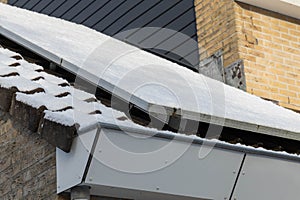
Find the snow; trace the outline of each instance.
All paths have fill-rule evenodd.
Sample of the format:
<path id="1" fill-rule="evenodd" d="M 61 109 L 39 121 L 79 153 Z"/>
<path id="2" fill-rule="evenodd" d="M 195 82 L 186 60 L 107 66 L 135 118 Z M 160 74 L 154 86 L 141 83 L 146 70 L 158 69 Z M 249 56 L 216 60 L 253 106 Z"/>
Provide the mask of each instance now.
<path id="1" fill-rule="evenodd" d="M 67 126 L 73 126 L 75 123 L 79 125 L 79 130 L 83 129 L 99 122 L 107 122 L 115 124 L 118 123 L 131 127 L 135 127 L 139 126 L 130 121 L 131 120 L 119 121 L 117 118 L 121 117 L 126 118 L 124 113 L 112 109 L 105 106 L 98 101 L 95 96 L 70 86 L 67 81 L 61 78 L 54 76 L 43 71 L 35 71 L 38 70 L 43 70 L 43 68 L 37 65 L 28 62 L 23 59 L 18 61 L 10 57 L 17 55 L 19 55 L 11 51 L 0 47 L 0 77 L 0 87 L 9 89 L 15 87 L 20 91 L 16 93 L 16 100 L 37 109 L 43 106 L 46 106 L 45 114 L 45 118 L 54 122 Z M 25 92 L 33 91 L 39 87 L 45 91 L 32 94 L 26 94 Z M 9 64 L 18 62 L 20 65 L 16 67 L 10 67 Z M 63 83 L 67 83 L 65 87 L 59 85 Z M 56 97 L 61 94 L 67 94 L 61 97 Z M 84 101 L 92 99 L 95 101 L 90 102 Z M 16 73 L 18 74 L 9 75 L 12 73 Z M 41 79 L 34 80 L 39 77 Z"/>
<path id="2" fill-rule="evenodd" d="M 71 63 L 90 73 L 92 79 L 99 78 L 103 79 L 129 93 L 151 104 L 156 104 L 172 108 L 183 111 L 189 111 L 247 123 L 300 133 L 300 115 L 294 112 L 290 111 L 252 95 L 188 70 L 176 64 L 159 57 L 151 54 L 102 34 L 80 25 L 75 24 L 36 13 L 1 4 L 0 7 L 0 23 L 2 27 L 20 36 L 26 40 L 58 56 L 63 60 Z"/>
<path id="3" fill-rule="evenodd" d="M 24 92 L 28 92 L 33 90 L 39 88 L 40 85 L 35 83 L 33 83 L 29 80 L 23 77 L 14 76 L 12 77 L 4 77 L 6 78 L 0 77 L 0 84 L 2 88 L 10 89 L 11 88 L 15 87 L 20 91 Z"/>
<path id="4" fill-rule="evenodd" d="M 0 87 L 17 87 L 23 89 L 24 91 L 33 90 L 41 86 L 46 92 L 42 92 L 33 94 L 25 94 L 21 92 L 16 92 L 16 100 L 22 102 L 35 108 L 38 108 L 45 105 L 48 109 L 44 111 L 45 115 L 44 118 L 51 121 L 67 126 L 79 125 L 79 131 L 91 126 L 99 122 L 117 125 L 121 127 L 129 127 L 148 132 L 152 135 L 159 132 L 156 129 L 143 127 L 132 122 L 123 113 L 107 107 L 102 104 L 98 101 L 89 103 L 83 100 L 92 98 L 95 99 L 95 96 L 70 86 L 65 87 L 61 87 L 54 83 L 54 79 L 60 83 L 66 82 L 65 80 L 43 72 L 36 72 L 35 69 L 40 69 L 41 67 L 35 65 L 27 62 L 24 60 L 20 60 L 21 65 L 17 67 L 12 68 L 7 65 L 1 65 L 0 68 L 1 73 L 11 71 L 7 69 L 13 69 L 19 73 L 19 76 L 5 77 L 0 77 Z M 198 140 L 202 140 L 206 144 L 221 144 L 232 147 L 239 147 L 244 150 L 253 150 L 260 152 L 270 153 L 285 156 L 299 157 L 299 155 L 293 155 L 286 152 L 276 152 L 264 149 L 265 148 L 256 148 L 239 144 L 231 144 L 214 139 L 213 140 L 201 139 L 195 135 L 187 135 L 165 131 L 161 132 L 165 134 L 171 135 L 180 140 L 180 138 L 185 138 L 189 141 Z M 4 60 L 9 59 L 9 56 L 14 53 L 0 48 L 0 57 Z M 70 93 L 70 94 L 64 97 L 59 98 L 54 95 L 66 91 Z M 44 77 L 45 78 L 38 81 L 31 81 L 30 78 L 35 77 Z M 92 113 L 95 111 L 99 111 L 102 113 Z M 69 107 L 70 108 L 60 111 L 59 110 Z M 29 76 L 31 71 L 33 76 Z M 124 118 L 121 121 L 120 118 Z"/>

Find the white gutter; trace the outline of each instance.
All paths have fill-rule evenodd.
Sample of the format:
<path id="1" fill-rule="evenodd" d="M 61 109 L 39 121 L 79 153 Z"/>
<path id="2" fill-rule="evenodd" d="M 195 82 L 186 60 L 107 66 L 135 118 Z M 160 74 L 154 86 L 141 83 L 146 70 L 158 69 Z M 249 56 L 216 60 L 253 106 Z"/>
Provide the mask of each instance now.
<path id="1" fill-rule="evenodd" d="M 300 19 L 300 1 L 298 0 L 237 0 L 237 1 L 245 3 L 259 7 L 269 10 L 285 15 L 295 18 Z"/>

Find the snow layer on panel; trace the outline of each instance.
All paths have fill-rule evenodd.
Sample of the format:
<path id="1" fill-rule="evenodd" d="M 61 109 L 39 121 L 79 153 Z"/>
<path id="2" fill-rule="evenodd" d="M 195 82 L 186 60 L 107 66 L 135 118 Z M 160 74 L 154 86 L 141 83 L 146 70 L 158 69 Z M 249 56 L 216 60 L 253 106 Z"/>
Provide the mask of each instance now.
<path id="1" fill-rule="evenodd" d="M 264 126 L 296 132 L 300 132 L 300 115 L 296 113 L 275 105 L 262 99 L 226 85 L 186 69 L 176 64 L 119 41 L 80 25 L 75 24 L 43 15 L 2 4 L 0 6 L 0 24 L 5 28 L 21 36 L 25 39 L 37 45 L 71 63 L 78 66 L 92 74 L 97 76 L 142 99 L 149 103 L 165 106 L 182 110 L 195 112 Z"/>

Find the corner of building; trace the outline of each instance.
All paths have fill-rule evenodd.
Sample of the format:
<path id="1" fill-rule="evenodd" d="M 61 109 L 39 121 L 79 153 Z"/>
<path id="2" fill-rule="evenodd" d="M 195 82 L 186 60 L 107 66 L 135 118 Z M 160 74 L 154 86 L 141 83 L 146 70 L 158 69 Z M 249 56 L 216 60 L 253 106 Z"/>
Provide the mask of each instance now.
<path id="1" fill-rule="evenodd" d="M 233 63 L 239 60 L 243 61 L 246 86 L 245 87 L 247 92 L 261 97 L 282 106 L 300 112 L 300 61 L 299 57 L 300 53 L 300 20 L 254 6 L 232 0 L 195 0 L 196 17 L 199 48 L 200 60 L 206 59 L 221 50 L 223 58 L 223 66 L 225 69 Z"/>

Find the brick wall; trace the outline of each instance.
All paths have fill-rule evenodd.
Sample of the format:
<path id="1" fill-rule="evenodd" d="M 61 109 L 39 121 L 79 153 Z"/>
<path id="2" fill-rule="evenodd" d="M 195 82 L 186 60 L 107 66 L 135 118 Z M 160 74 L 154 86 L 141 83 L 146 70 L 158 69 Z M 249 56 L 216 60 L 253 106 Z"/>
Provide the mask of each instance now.
<path id="1" fill-rule="evenodd" d="M 198 35 L 200 51 L 200 59 L 210 56 L 217 51 L 222 49 L 224 53 L 224 67 L 239 59 L 244 60 L 247 86 L 247 91 L 255 95 L 278 102 L 281 106 L 300 111 L 300 20 L 262 9 L 241 3 L 237 3 L 232 0 L 195 0 L 196 10 Z"/>
<path id="2" fill-rule="evenodd" d="M 247 91 L 259 96 L 277 101 L 283 106 L 291 109 L 300 110 L 300 20 L 294 19 L 286 16 L 245 4 L 240 3 L 236 5 L 236 21 L 239 41 L 239 57 L 245 60 L 245 69 L 247 84 Z M 247 38 L 251 38 L 251 41 L 247 41 Z"/>
<path id="3" fill-rule="evenodd" d="M 55 154 L 55 148 L 49 145 L 45 140 L 41 139 L 38 135 L 22 129 L 22 127 L 12 123 L 12 120 L 7 115 L 0 112 L 0 196 L 2 200 L 23 199 L 35 199 L 64 200 L 69 198 L 56 195 L 56 177 Z"/>
<path id="4" fill-rule="evenodd" d="M 7 200 L 70 200 L 70 194 L 56 195 L 56 159 L 55 148 L 39 137 L 40 136 L 25 129 L 19 124 L 15 123 L 7 113 L 0 112 L 0 200 Z M 90 200 L 123 200 L 119 198 L 98 197 L 92 196 Z"/>
<path id="5" fill-rule="evenodd" d="M 236 31 L 235 24 L 234 3 L 230 0 L 195 0 L 196 18 L 198 39 L 200 54 L 200 60 L 204 59 L 212 55 L 221 49 L 223 50 L 224 66 L 228 66 L 238 59 L 238 36 Z"/>

